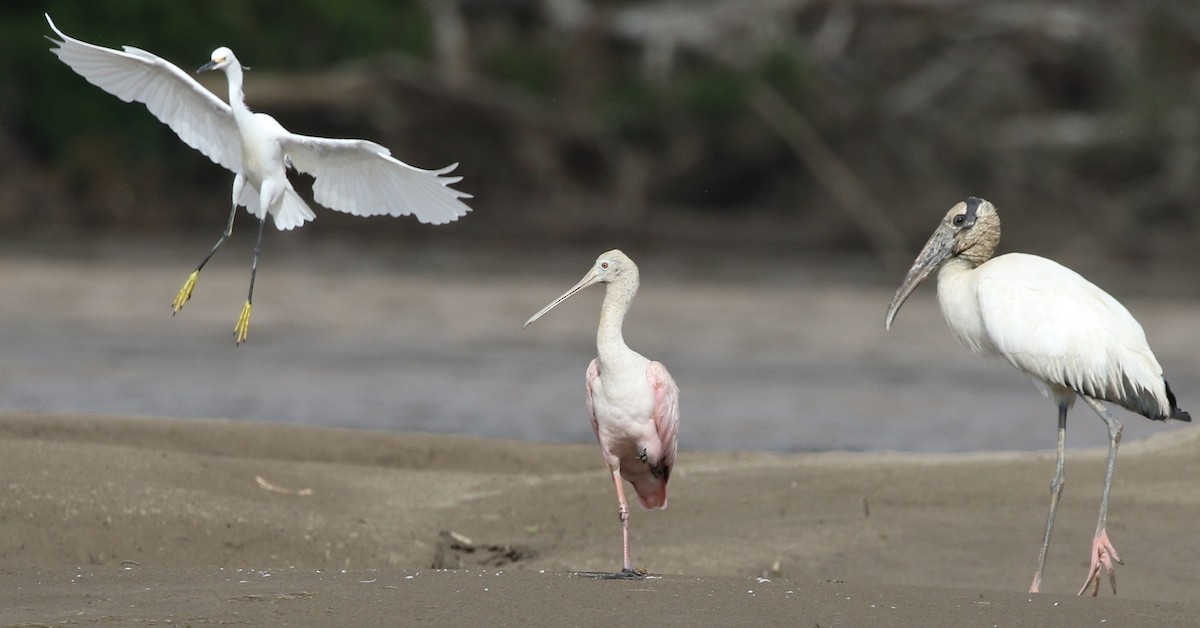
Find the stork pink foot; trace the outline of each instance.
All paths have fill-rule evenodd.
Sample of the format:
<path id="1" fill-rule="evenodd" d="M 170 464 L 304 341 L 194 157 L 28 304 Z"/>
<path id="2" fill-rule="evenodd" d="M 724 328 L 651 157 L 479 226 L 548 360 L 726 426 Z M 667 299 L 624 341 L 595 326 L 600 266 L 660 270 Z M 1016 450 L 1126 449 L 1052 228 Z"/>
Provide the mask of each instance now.
<path id="1" fill-rule="evenodd" d="M 1091 561 L 1088 579 L 1077 595 L 1082 596 L 1091 587 L 1092 596 L 1097 596 L 1100 584 L 1101 572 L 1107 570 L 1114 595 L 1116 594 L 1116 577 L 1113 562 L 1123 564 L 1107 536 L 1106 530 L 1102 529 L 1094 539 L 1091 554 Z"/>

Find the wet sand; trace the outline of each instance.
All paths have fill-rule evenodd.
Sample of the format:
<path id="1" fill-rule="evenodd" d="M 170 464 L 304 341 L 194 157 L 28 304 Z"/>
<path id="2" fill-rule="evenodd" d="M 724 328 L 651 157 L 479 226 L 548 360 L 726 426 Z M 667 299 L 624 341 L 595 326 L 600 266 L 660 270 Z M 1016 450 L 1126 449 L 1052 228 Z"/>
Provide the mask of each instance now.
<path id="1" fill-rule="evenodd" d="M 670 509 L 631 514 L 633 560 L 656 576 L 645 581 L 599 581 L 570 574 L 619 567 L 620 536 L 611 486 L 594 447 L 440 435 L 315 428 L 215 420 L 138 419 L 47 414 L 6 414 L 0 422 L 0 625 L 197 625 L 224 623 L 259 625 L 610 625 L 635 618 L 661 625 L 1199 626 L 1200 549 L 1192 541 L 1200 516 L 1200 431 L 1182 431 L 1122 448 L 1108 530 L 1126 564 L 1118 568 L 1119 597 L 1104 588 L 1099 599 L 1073 597 L 1084 576 L 1104 460 L 1100 450 L 1071 452 L 1066 488 L 1042 595 L 1025 594 L 1039 543 L 1053 458 L 1051 453 L 921 455 L 888 453 L 797 454 L 684 452 L 673 480 Z M 469 541 L 448 542 L 443 530 L 458 534 Z"/>

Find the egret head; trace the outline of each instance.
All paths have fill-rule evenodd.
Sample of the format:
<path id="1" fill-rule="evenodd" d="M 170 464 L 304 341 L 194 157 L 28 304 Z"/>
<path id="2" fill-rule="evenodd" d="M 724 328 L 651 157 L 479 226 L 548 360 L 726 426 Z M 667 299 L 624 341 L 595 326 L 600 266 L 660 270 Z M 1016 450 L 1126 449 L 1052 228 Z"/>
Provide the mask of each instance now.
<path id="1" fill-rule="evenodd" d="M 231 65 L 237 65 L 237 60 L 232 51 L 227 47 L 222 46 L 214 50 L 210 57 L 210 61 L 197 69 L 197 73 L 212 70 L 222 70 Z"/>
<path id="2" fill-rule="evenodd" d="M 621 251 L 616 248 L 600 255 L 591 268 L 579 282 L 558 298 L 528 319 L 523 326 L 527 326 L 573 295 L 587 287 L 599 283 L 613 284 L 617 283 L 631 293 L 636 293 L 639 282 L 639 272 L 635 263 Z"/>
<path id="3" fill-rule="evenodd" d="M 991 203 L 981 198 L 970 197 L 956 205 L 947 213 L 918 256 L 892 299 L 885 320 L 885 326 L 889 328 L 900 307 L 922 281 L 949 259 L 957 257 L 968 262 L 971 267 L 976 267 L 991 258 L 999 241 L 1000 233 L 1000 223 L 997 211 Z"/>

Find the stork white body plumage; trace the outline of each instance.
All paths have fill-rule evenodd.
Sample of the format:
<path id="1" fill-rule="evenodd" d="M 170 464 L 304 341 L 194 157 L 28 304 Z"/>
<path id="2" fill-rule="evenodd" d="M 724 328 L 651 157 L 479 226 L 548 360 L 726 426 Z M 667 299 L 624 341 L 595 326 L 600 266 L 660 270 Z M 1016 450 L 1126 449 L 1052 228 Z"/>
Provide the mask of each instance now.
<path id="1" fill-rule="evenodd" d="M 951 209 L 919 255 L 891 302 L 885 321 L 889 328 L 899 308 L 920 283 L 936 268 L 938 301 L 946 322 L 959 341 L 979 354 L 1001 357 L 1026 374 L 1057 403 L 1059 421 L 1056 474 L 1051 484 L 1051 502 L 1031 591 L 1039 591 L 1053 525 L 1064 481 L 1066 415 L 1081 395 L 1105 422 L 1109 433 L 1109 449 L 1097 529 L 1093 541 L 1088 578 L 1080 592 L 1098 593 L 1101 572 L 1106 569 L 1116 593 L 1114 562 L 1121 562 L 1106 533 L 1106 519 L 1112 478 L 1122 427 L 1100 401 L 1111 402 L 1155 420 L 1191 420 L 1178 406 L 1139 323 L 1117 300 L 1073 271 L 1046 258 L 1016 252 L 992 258 L 1000 235 L 1000 222 L 994 206 L 982 199 L 970 198 Z"/>
<path id="2" fill-rule="evenodd" d="M 278 230 L 293 230 L 316 216 L 297 193 L 285 174 L 289 166 L 314 177 L 313 198 L 326 207 L 358 216 L 415 216 L 421 223 L 442 224 L 456 220 L 471 210 L 460 199 L 471 196 L 448 187 L 462 179 L 447 175 L 457 164 L 437 170 L 423 170 L 394 159 L 387 148 L 366 140 L 321 138 L 290 133 L 271 116 L 250 111 L 243 100 L 243 68 L 229 47 L 218 48 L 198 71 L 221 70 L 227 76 L 230 103 L 226 104 L 175 65 L 148 52 L 129 46 L 117 50 L 90 44 L 67 36 L 45 15 L 50 27 L 59 38 L 51 52 L 85 79 L 126 102 L 139 102 L 190 146 L 235 174 L 227 229 L 182 287 L 171 306 L 177 313 L 190 297 L 201 269 L 231 233 L 238 205 L 260 220 L 248 297 L 234 332 L 239 345 L 247 336 L 254 281 L 266 216 L 271 215 Z"/>
<path id="3" fill-rule="evenodd" d="M 585 378 L 587 406 L 594 431 L 616 487 L 623 540 L 623 571 L 603 577 L 638 578 L 645 573 L 634 569 L 629 550 L 628 509 L 623 480 L 632 484 L 644 509 L 665 508 L 667 504 L 667 484 L 676 458 L 679 421 L 678 386 L 662 363 L 650 360 L 628 347 L 623 338 L 623 320 L 639 287 L 639 270 L 632 260 L 618 249 L 602 254 L 586 275 L 572 288 L 530 318 L 527 326 L 580 290 L 596 283 L 607 283 L 597 336 L 597 357 L 590 362 Z"/>
<path id="4" fill-rule="evenodd" d="M 1169 408 L 1161 367 L 1151 351 L 1141 326 L 1121 303 L 1073 271 L 1047 258 L 1019 253 L 1012 253 L 993 258 L 973 270 L 963 260 L 945 262 L 938 272 L 937 297 L 946 322 L 959 341 L 978 353 L 1001 357 L 1032 378 L 1047 394 L 1071 404 L 1078 394 L 1137 406 L 1136 411 L 1153 412 L 1155 408 Z"/>

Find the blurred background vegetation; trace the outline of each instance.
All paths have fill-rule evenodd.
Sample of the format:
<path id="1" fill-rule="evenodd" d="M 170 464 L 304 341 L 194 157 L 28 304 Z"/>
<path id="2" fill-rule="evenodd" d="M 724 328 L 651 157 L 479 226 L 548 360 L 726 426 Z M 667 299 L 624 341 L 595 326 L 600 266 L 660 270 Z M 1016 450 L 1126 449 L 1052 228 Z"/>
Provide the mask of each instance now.
<path id="1" fill-rule="evenodd" d="M 123 103 L 85 82 L 48 52 L 46 10 L 65 33 L 94 44 L 145 48 L 191 71 L 218 45 L 229 45 L 252 70 L 247 76 L 247 104 L 272 114 L 294 133 L 373 138 L 413 165 L 435 168 L 457 161 L 476 212 L 438 237 L 685 239 L 870 252 L 883 260 L 907 260 L 947 208 L 967 195 L 985 196 L 1009 216 L 1004 226 L 1034 249 L 1067 242 L 1132 258 L 1176 255 L 1194 248 L 1200 224 L 1200 5 L 1194 1 L 990 2 L 956 0 L 722 0 L 601 2 L 592 0 L 208 1 L 112 0 L 102 2 L 5 2 L 0 18 L 0 228 L 10 235 L 67 231 L 158 232 L 222 228 L 231 175 L 187 147 L 140 106 Z M 414 234 L 429 230 L 409 221 L 363 220 L 322 212 L 321 230 Z M 222 76 L 205 76 L 204 83 L 225 98 Z"/>

